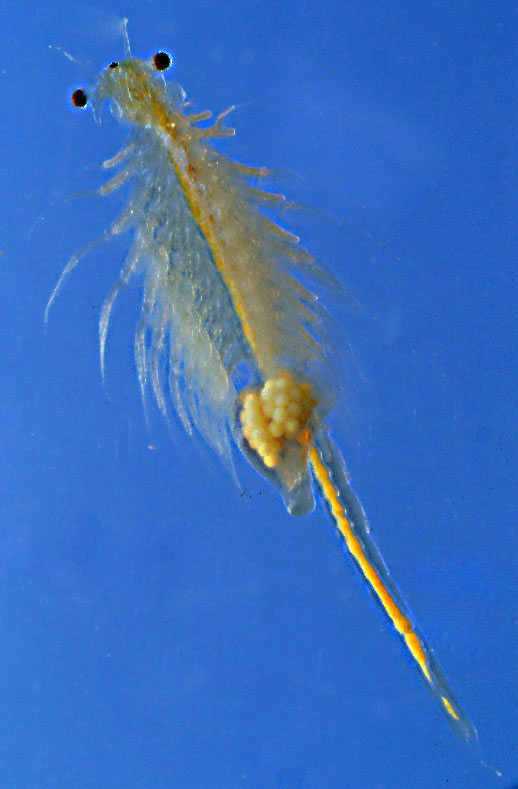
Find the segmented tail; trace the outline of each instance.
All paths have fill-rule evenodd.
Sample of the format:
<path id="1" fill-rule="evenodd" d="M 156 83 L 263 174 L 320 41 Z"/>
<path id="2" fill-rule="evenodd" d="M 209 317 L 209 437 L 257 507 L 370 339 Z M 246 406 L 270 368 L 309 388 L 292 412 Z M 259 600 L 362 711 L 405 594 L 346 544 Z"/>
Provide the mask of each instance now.
<path id="1" fill-rule="evenodd" d="M 314 476 L 319 486 L 331 519 L 343 541 L 385 612 L 402 638 L 432 693 L 445 713 L 456 734 L 464 741 L 476 735 L 476 730 L 457 702 L 431 650 L 413 623 L 406 607 L 388 572 L 371 536 L 365 513 L 355 493 L 349 483 L 344 463 L 340 454 L 322 428 L 317 435 L 310 451 L 310 460 Z"/>

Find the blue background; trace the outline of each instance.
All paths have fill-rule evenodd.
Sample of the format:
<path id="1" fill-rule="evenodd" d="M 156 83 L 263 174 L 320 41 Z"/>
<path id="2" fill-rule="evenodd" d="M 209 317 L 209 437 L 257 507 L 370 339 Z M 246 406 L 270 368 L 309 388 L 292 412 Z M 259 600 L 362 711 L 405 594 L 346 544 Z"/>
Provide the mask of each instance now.
<path id="1" fill-rule="evenodd" d="M 38 3 L 6 2 L 1 9 L 0 290 L 2 325 L 0 506 L 0 786 L 5 787 L 483 787 L 518 785 L 518 611 L 516 501 L 516 297 L 511 216 L 517 162 L 510 143 L 513 114 L 513 4 L 505 2 L 216 2 Z M 117 150 L 126 135 L 106 111 L 102 127 L 67 103 L 71 90 L 123 52 L 116 21 L 126 14 L 134 53 L 147 56 L 164 47 L 175 54 L 175 74 L 200 109 L 243 105 L 235 115 L 238 136 L 225 149 L 240 159 L 302 174 L 287 179 L 289 194 L 323 211 L 304 231 L 304 240 L 347 285 L 361 309 L 338 305 L 337 316 L 354 351 L 332 422 L 383 555 L 479 734 L 478 751 L 459 744 L 334 537 L 321 507 L 305 520 L 290 519 L 277 495 L 238 457 L 241 491 L 210 451 L 175 427 L 172 438 L 154 410 L 147 433 L 132 361 L 132 335 L 140 297 L 137 282 L 121 297 L 109 339 L 106 389 L 98 369 L 97 322 L 100 305 L 120 268 L 129 239 L 95 251 L 81 264 L 54 306 L 47 332 L 43 326 L 43 308 L 69 255 L 109 224 L 124 196 L 67 198 L 102 184 L 99 162 Z M 62 47 L 91 66 L 74 65 L 48 44 Z M 503 772 L 499 779 L 481 760 Z"/>

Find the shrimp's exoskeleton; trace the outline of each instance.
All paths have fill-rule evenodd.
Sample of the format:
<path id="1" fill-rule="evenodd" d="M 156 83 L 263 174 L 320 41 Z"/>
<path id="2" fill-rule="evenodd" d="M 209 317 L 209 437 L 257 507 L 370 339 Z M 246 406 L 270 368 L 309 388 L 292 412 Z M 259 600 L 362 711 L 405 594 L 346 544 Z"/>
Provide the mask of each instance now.
<path id="1" fill-rule="evenodd" d="M 121 151 L 103 164 L 117 172 L 98 192 L 105 198 L 129 182 L 132 186 L 127 205 L 98 241 L 105 241 L 129 230 L 132 239 L 126 262 L 102 309 L 99 326 L 102 374 L 111 311 L 118 293 L 135 276 L 141 277 L 143 288 L 141 313 L 135 332 L 135 362 L 143 398 L 150 384 L 160 411 L 167 416 L 170 402 L 188 433 L 196 428 L 228 465 L 232 466 L 232 440 L 259 473 L 279 490 L 291 515 L 308 515 L 315 506 L 314 489 L 320 492 L 328 513 L 348 551 L 407 648 L 422 676 L 457 732 L 466 739 L 475 731 L 458 705 L 429 647 L 413 622 L 375 546 L 362 508 L 350 485 L 340 453 L 331 441 L 325 424 L 336 397 L 338 351 L 330 344 L 329 315 L 317 293 L 318 283 L 335 284 L 295 236 L 263 212 L 286 204 L 284 194 L 268 192 L 262 185 L 272 171 L 235 162 L 213 146 L 213 139 L 234 135 L 224 120 L 233 107 L 217 116 L 212 125 L 198 126 L 211 119 L 211 111 L 192 112 L 182 88 L 163 77 L 173 59 L 162 50 L 149 60 L 133 57 L 124 25 L 125 58 L 108 63 L 90 90 L 75 89 L 71 102 L 81 110 L 90 105 L 97 120 L 107 101 L 115 118 L 130 129 Z M 49 306 L 67 276 L 96 241 L 71 257 L 49 302 Z"/>

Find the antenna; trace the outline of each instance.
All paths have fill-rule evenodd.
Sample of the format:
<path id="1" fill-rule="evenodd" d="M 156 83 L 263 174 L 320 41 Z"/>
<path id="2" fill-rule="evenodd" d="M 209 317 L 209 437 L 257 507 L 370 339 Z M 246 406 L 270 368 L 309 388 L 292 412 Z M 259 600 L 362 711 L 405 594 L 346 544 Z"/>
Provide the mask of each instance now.
<path id="1" fill-rule="evenodd" d="M 123 38 L 125 53 L 127 57 L 131 57 L 131 52 L 129 38 L 127 30 L 128 18 L 123 18 L 121 22 L 121 30 Z"/>
<path id="2" fill-rule="evenodd" d="M 84 69 L 91 75 L 96 75 L 91 66 L 91 62 L 85 63 L 79 60 L 73 56 L 68 52 L 61 47 L 57 45 L 48 44 L 49 49 L 58 51 L 68 59 L 68 60 Z"/>

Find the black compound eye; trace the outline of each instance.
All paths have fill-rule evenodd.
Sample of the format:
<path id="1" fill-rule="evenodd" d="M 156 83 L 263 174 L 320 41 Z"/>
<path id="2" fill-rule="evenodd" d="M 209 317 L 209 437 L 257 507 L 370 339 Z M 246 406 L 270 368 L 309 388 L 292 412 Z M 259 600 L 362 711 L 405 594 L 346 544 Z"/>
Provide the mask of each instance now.
<path id="1" fill-rule="evenodd" d="M 114 61 L 110 63 L 109 66 L 110 69 L 114 69 L 118 67 L 119 65 L 119 63 L 115 61 Z"/>
<path id="2" fill-rule="evenodd" d="M 157 71 L 164 71 L 168 69 L 171 65 L 172 61 L 170 55 L 164 52 L 158 52 L 153 56 L 152 61 L 154 66 Z"/>
<path id="3" fill-rule="evenodd" d="M 82 108 L 86 107 L 87 103 L 87 96 L 83 89 L 79 88 L 74 91 L 71 96 L 71 101 L 73 105 L 77 108 Z"/>

